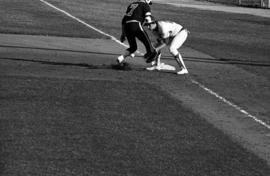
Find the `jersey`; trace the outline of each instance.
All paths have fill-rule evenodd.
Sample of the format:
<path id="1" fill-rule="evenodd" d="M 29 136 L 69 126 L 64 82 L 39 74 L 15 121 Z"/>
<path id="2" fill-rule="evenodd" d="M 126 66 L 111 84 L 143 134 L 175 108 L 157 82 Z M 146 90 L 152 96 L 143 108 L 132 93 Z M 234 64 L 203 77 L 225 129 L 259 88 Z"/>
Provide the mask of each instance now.
<path id="1" fill-rule="evenodd" d="M 183 26 L 181 26 L 181 25 L 174 22 L 168 21 L 157 21 L 157 27 L 154 31 L 154 34 L 158 37 L 162 39 L 165 39 L 174 37 L 182 30 Z"/>
<path id="2" fill-rule="evenodd" d="M 128 21 L 134 20 L 140 22 L 142 24 L 147 16 L 151 16 L 151 12 L 150 7 L 147 3 L 141 1 L 137 1 L 130 4 L 127 8 L 126 13 L 122 21 L 122 24 L 124 24 Z"/>

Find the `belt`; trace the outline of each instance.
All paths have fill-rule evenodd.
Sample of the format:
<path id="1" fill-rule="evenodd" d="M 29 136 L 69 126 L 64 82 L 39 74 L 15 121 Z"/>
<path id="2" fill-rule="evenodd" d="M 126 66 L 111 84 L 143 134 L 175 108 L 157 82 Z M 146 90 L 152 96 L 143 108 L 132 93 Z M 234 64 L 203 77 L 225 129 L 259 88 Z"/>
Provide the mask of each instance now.
<path id="1" fill-rule="evenodd" d="M 141 23 L 139 21 L 135 20 L 128 20 L 130 21 L 126 21 L 126 23 L 130 23 L 134 22 Z"/>
<path id="2" fill-rule="evenodd" d="M 184 30 L 188 30 L 185 28 L 183 26 L 179 32 L 183 31 Z"/>
<path id="3" fill-rule="evenodd" d="M 184 30 L 186 30 L 188 34 L 191 32 L 187 30 L 187 28 L 182 27 L 182 29 L 177 33 L 179 33 Z"/>

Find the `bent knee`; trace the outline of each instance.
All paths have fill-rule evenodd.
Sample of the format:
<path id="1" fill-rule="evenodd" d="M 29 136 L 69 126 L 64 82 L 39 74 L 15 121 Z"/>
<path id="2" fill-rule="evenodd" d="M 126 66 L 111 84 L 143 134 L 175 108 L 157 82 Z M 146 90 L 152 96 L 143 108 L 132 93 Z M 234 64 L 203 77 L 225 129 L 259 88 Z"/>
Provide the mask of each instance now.
<path id="1" fill-rule="evenodd" d="M 177 48 L 174 47 L 170 47 L 169 50 L 170 53 L 175 56 L 176 54 L 177 56 L 178 52 Z"/>

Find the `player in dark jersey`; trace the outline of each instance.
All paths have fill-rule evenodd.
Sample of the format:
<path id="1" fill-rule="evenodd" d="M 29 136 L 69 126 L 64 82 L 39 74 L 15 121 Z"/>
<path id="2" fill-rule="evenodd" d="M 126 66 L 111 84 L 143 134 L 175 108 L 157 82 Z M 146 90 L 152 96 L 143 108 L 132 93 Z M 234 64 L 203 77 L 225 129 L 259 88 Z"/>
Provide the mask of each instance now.
<path id="1" fill-rule="evenodd" d="M 142 26 L 142 25 L 146 19 L 151 17 L 151 10 L 149 5 L 151 5 L 153 1 L 149 0 L 138 0 L 136 1 L 131 3 L 127 8 L 126 13 L 123 18 L 122 21 L 122 34 L 120 38 L 121 42 L 124 42 L 127 37 L 127 39 L 130 47 L 126 50 L 124 54 L 118 57 L 117 60 L 118 63 L 122 63 L 126 57 L 130 56 L 134 56 L 134 53 L 137 49 L 137 45 L 136 38 L 138 38 L 144 45 L 146 50 L 146 54 L 144 55 L 144 59 L 145 57 L 147 63 L 153 62 L 156 56 L 157 56 L 157 52 L 156 51 L 152 45 L 150 40 L 147 34 L 144 30 Z"/>

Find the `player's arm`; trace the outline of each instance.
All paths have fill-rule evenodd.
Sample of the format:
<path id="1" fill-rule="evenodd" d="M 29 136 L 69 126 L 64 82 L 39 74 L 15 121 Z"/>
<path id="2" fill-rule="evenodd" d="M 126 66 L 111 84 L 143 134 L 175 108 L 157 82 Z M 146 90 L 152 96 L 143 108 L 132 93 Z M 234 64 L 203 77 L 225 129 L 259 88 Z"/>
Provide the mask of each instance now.
<path id="1" fill-rule="evenodd" d="M 169 36 L 167 33 L 162 33 L 159 37 L 159 42 L 163 44 L 161 45 L 165 45 L 165 46 L 170 44 L 171 40 L 170 34 Z"/>
<path id="2" fill-rule="evenodd" d="M 143 7 L 144 17 L 144 23 L 142 24 L 143 26 L 145 22 L 152 20 L 151 19 L 151 14 L 152 16 L 150 6 L 147 4 L 146 3 Z"/>
<path id="3" fill-rule="evenodd" d="M 166 46 L 166 42 L 165 44 L 164 40 L 159 38 L 158 40 L 157 38 L 158 42 L 155 49 L 157 50 L 155 51 L 160 51 L 162 48 Z"/>
<path id="4" fill-rule="evenodd" d="M 162 33 L 158 35 L 157 41 L 157 45 L 156 50 L 158 51 L 162 49 L 164 47 L 170 42 L 170 38 L 165 35 L 165 33 Z"/>

